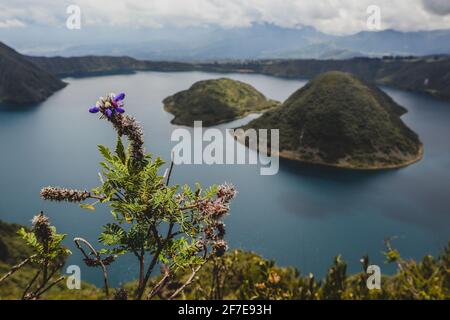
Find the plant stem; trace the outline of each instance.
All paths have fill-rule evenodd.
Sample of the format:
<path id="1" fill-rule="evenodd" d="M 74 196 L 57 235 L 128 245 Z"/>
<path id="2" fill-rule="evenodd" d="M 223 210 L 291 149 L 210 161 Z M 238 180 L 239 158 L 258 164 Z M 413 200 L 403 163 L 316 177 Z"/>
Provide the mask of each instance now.
<path id="1" fill-rule="evenodd" d="M 32 259 L 37 255 L 32 255 L 18 264 L 12 267 L 8 273 L 6 274 L 1 278 L 0 279 L 0 283 L 7 279 L 9 277 L 13 274 L 20 269 Z"/>
<path id="2" fill-rule="evenodd" d="M 74 241 L 78 249 L 79 249 L 86 259 L 90 259 L 89 255 L 85 252 L 83 248 L 81 247 L 80 242 L 84 244 L 89 248 L 91 252 L 96 258 L 98 263 L 101 265 L 103 273 L 104 283 L 104 287 L 105 291 L 106 299 L 109 299 L 109 289 L 108 280 L 107 269 L 100 256 L 93 246 L 86 240 L 82 238 L 74 238 Z"/>

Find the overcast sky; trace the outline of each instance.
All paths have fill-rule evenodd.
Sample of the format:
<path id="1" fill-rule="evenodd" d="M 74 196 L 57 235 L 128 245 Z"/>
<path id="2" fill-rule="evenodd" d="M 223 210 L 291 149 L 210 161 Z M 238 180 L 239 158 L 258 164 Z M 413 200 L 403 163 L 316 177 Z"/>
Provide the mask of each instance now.
<path id="1" fill-rule="evenodd" d="M 377 5 L 381 8 L 382 28 L 406 31 L 426 30 L 450 28 L 450 0 L 113 0 L 52 0 L 0 0 L 0 29 L 32 28 L 37 25 L 41 27 L 63 28 L 67 17 L 66 9 L 69 4 L 77 4 L 81 9 L 84 26 L 111 26 L 128 28 L 182 26 L 217 25 L 229 28 L 248 26 L 256 22 L 266 22 L 287 27 L 305 25 L 312 26 L 323 32 L 335 34 L 348 34 L 366 30 L 367 9 L 368 5 Z"/>

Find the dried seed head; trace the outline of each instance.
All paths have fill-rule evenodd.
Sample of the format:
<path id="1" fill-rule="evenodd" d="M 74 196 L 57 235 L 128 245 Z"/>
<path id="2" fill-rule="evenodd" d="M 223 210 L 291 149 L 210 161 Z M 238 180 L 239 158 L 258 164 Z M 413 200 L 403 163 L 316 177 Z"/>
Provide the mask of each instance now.
<path id="1" fill-rule="evenodd" d="M 40 194 L 43 199 L 53 201 L 60 201 L 77 202 L 81 202 L 85 200 L 90 197 L 90 192 L 83 190 L 85 191 L 63 188 L 57 187 L 53 187 L 49 186 L 49 187 L 42 188 Z"/>
<path id="2" fill-rule="evenodd" d="M 41 212 L 41 213 L 33 217 L 32 222 L 33 229 L 32 229 L 35 235 L 39 242 L 47 242 L 52 236 L 52 230 L 50 226 L 50 222 L 48 217 L 43 214 L 43 212 Z"/>
<path id="3" fill-rule="evenodd" d="M 200 240 L 197 240 L 196 244 L 195 244 L 197 248 L 198 251 L 201 251 L 205 249 L 206 245 L 204 240 L 202 239 L 198 239 Z"/>
<path id="4" fill-rule="evenodd" d="M 227 203 L 234 199 L 237 193 L 236 188 L 231 184 L 226 183 L 221 185 L 218 188 L 217 194 L 218 198 L 222 199 L 225 203 Z"/>
<path id="5" fill-rule="evenodd" d="M 84 258 L 83 260 L 88 267 L 96 267 L 101 265 L 100 261 L 97 258 Z M 115 261 L 115 257 L 113 256 L 109 256 L 101 260 L 102 263 L 106 266 L 110 265 L 111 263 Z"/>
<path id="6" fill-rule="evenodd" d="M 144 143 L 144 138 L 143 131 L 141 127 L 134 117 L 127 114 L 117 114 L 113 117 L 109 118 L 109 119 L 120 136 L 125 134 L 130 142 L 131 148 L 131 155 L 135 160 L 139 161 L 143 161 L 145 156 Z"/>
<path id="7" fill-rule="evenodd" d="M 211 217 L 215 219 L 219 219 L 221 218 L 229 212 L 229 205 L 220 198 L 213 201 L 209 199 L 202 200 L 198 203 L 198 207 L 201 212 L 205 215 Z"/>
<path id="8" fill-rule="evenodd" d="M 222 240 L 217 240 L 213 245 L 214 252 L 217 257 L 223 256 L 226 251 L 227 249 L 228 251 L 228 246 L 226 241 Z"/>
<path id="9" fill-rule="evenodd" d="M 226 230 L 225 229 L 225 224 L 223 222 L 219 222 L 216 224 L 216 228 L 218 232 L 217 236 L 219 239 L 223 239 L 225 235 Z"/>

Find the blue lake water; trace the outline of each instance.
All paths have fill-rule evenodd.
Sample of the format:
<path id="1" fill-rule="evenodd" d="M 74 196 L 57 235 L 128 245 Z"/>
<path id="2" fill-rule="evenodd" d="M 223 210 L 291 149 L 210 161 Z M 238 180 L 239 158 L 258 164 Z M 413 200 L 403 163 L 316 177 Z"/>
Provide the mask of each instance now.
<path id="1" fill-rule="evenodd" d="M 311 272 L 322 278 L 336 253 L 342 254 L 352 272 L 360 270 L 359 260 L 363 254 L 369 254 L 372 262 L 379 264 L 384 272 L 392 272 L 392 267 L 385 265 L 382 251 L 384 237 L 396 237 L 394 244 L 405 257 L 419 258 L 428 253 L 437 254 L 446 244 L 450 237 L 450 103 L 417 94 L 384 88 L 387 93 L 410 111 L 402 119 L 419 135 L 425 146 L 425 155 L 422 161 L 407 168 L 381 172 L 358 172 L 309 166 L 281 160 L 279 174 L 272 176 L 260 176 L 258 166 L 242 165 L 187 165 L 175 167 L 172 183 L 191 183 L 198 181 L 205 185 L 227 181 L 236 185 L 239 192 L 226 223 L 228 228 L 227 237 L 232 248 L 244 248 L 276 260 L 278 264 L 297 266 L 303 274 Z M 173 73 L 143 72 L 132 75 L 120 75 L 66 80 L 70 84 L 40 105 L 20 110 L 3 107 L 0 113 L 0 220 L 29 224 L 33 215 L 41 210 L 51 217 L 59 232 L 68 233 L 67 244 L 75 251 L 68 263 L 82 266 L 82 279 L 101 285 L 100 270 L 85 268 L 70 239 L 81 236 L 95 242 L 102 225 L 112 220 L 108 208 L 99 208 L 94 212 L 82 210 L 75 204 L 49 203 L 38 198 L 41 187 L 51 185 L 90 189 L 98 184 L 99 159 L 96 144 L 114 145 L 116 134 L 107 123 L 88 113 L 87 108 L 106 92 L 127 92 L 126 104 L 128 112 L 136 116 L 144 127 L 147 150 L 166 159 L 170 159 L 170 151 L 174 145 L 169 138 L 175 127 L 169 123 L 172 116 L 163 110 L 161 101 L 167 96 L 184 89 L 199 80 L 222 77 L 223 75 L 197 72 Z M 229 74 L 228 77 L 250 83 L 270 98 L 283 101 L 306 81 L 279 79 L 261 75 Z M 124 256 L 111 267 L 111 280 L 114 285 L 137 278 L 137 271 L 133 256 Z M 236 126 L 239 122 L 219 126 L 223 128 Z"/>

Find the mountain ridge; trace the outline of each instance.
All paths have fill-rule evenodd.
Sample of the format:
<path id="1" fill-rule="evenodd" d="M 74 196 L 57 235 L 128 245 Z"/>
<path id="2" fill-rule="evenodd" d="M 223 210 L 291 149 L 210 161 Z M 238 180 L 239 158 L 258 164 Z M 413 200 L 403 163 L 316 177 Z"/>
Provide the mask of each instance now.
<path id="1" fill-rule="evenodd" d="M 94 40 L 89 38 L 92 34 L 86 35 L 91 41 L 83 41 L 79 39 L 72 43 L 66 43 L 62 40 L 46 47 L 54 48 L 45 50 L 40 42 L 33 45 L 33 39 L 20 43 L 13 41 L 29 55 L 62 56 L 102 55 L 129 56 L 139 59 L 161 61 L 176 61 L 195 62 L 209 60 L 244 59 L 270 59 L 281 58 L 308 59 L 325 57 L 333 59 L 344 59 L 363 56 L 368 57 L 380 57 L 384 55 L 412 55 L 417 56 L 437 54 L 450 54 L 450 29 L 425 30 L 421 31 L 399 31 L 391 29 L 372 31 L 361 31 L 353 34 L 339 35 L 328 34 L 306 25 L 290 27 L 284 27 L 269 23 L 255 23 L 244 27 L 224 28 L 208 25 L 200 27 L 178 28 L 172 28 L 147 32 L 143 30 L 116 30 L 126 37 L 126 45 L 115 43 L 109 32 L 99 30 Z M 61 46 L 61 42 L 66 45 Z"/>
<path id="2" fill-rule="evenodd" d="M 42 69 L 11 48 L 0 42 L 0 103 L 8 104 L 10 103 L 24 105 L 31 104 L 43 101 L 59 89 L 63 88 L 66 84 L 59 79 L 54 75 Z"/>

